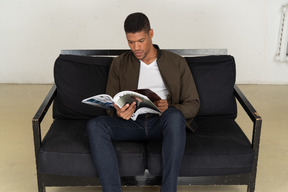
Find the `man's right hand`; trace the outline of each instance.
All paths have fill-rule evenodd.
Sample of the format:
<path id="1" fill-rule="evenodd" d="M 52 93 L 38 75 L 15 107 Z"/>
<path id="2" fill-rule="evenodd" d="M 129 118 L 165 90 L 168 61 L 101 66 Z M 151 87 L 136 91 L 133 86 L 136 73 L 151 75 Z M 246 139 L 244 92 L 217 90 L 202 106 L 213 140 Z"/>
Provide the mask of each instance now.
<path id="1" fill-rule="evenodd" d="M 114 106 L 116 110 L 117 116 L 126 120 L 129 120 L 134 112 L 136 108 L 136 102 L 133 102 L 131 105 L 127 104 L 125 105 L 121 108 L 119 108 L 114 102 Z"/>

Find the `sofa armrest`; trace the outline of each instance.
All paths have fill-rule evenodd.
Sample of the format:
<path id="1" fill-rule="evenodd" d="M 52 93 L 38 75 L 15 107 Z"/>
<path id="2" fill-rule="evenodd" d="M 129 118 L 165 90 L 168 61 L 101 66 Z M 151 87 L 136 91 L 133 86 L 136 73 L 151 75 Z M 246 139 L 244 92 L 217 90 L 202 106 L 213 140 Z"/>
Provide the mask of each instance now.
<path id="1" fill-rule="evenodd" d="M 54 84 L 48 93 L 46 97 L 41 105 L 33 118 L 33 122 L 38 121 L 40 122 L 38 123 L 41 123 L 46 114 L 56 95 L 56 91 L 57 89 L 55 84 Z"/>
<path id="2" fill-rule="evenodd" d="M 248 100 L 242 92 L 237 85 L 234 85 L 234 94 L 237 99 L 248 115 L 253 122 L 252 144 L 252 148 L 254 152 L 254 155 L 253 168 L 249 178 L 248 191 L 254 191 L 255 189 L 255 185 L 257 168 L 259 152 L 260 138 L 262 122 L 262 118 L 261 117 Z"/>
<path id="3" fill-rule="evenodd" d="M 56 95 L 57 90 L 56 85 L 53 85 L 43 102 L 36 113 L 32 120 L 33 133 L 34 137 L 34 145 L 35 149 L 36 161 L 37 161 L 42 141 L 41 136 L 41 123 L 45 116 L 54 99 Z M 38 161 L 37 164 L 38 166 Z"/>
<path id="4" fill-rule="evenodd" d="M 253 122 L 253 127 L 252 144 L 253 150 L 258 154 L 260 139 L 261 129 L 262 123 L 262 119 L 261 117 L 248 100 L 242 92 L 237 85 L 234 85 L 234 94 L 237 99 L 250 118 Z"/>

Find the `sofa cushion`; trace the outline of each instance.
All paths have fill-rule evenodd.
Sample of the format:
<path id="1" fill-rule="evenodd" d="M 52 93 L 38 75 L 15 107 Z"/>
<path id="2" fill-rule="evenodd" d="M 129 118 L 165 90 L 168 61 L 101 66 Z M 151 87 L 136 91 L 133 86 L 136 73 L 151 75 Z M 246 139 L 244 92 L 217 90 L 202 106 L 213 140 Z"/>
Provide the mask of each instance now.
<path id="1" fill-rule="evenodd" d="M 84 104 L 80 102 L 84 99 L 93 96 L 97 94 L 101 94 L 106 92 L 106 84 L 110 66 L 113 58 L 111 57 L 89 57 L 85 56 L 65 55 L 60 55 L 55 62 L 54 69 L 54 75 L 55 83 L 57 87 L 57 95 L 55 99 L 53 107 L 53 117 L 56 119 L 90 119 L 93 117 L 105 114 L 105 111 L 102 109 Z"/>
<path id="2" fill-rule="evenodd" d="M 241 129 L 233 119 L 222 119 L 218 118 L 214 119 L 204 119 L 197 120 L 198 130 L 194 133 L 187 133 L 186 147 L 183 158 L 182 165 L 180 172 L 180 176 L 212 176 L 245 173 L 249 173 L 252 167 L 254 154 L 249 141 L 244 134 Z M 162 142 L 149 142 L 147 146 L 147 166 L 150 173 L 155 176 L 160 176 L 162 171 L 161 168 L 161 152 Z"/>
<path id="3" fill-rule="evenodd" d="M 56 119 L 53 123 L 50 129 L 43 140 L 43 144 L 40 151 L 39 160 L 39 170 L 41 173 L 71 176 L 97 176 L 97 172 L 93 162 L 90 151 L 89 140 L 86 129 L 87 120 L 66 120 Z M 136 142 L 113 142 L 119 163 L 119 171 L 121 176 L 135 176 L 144 174 L 145 166 L 145 153 L 144 144 Z"/>
<path id="4" fill-rule="evenodd" d="M 228 55 L 224 55 L 220 56 L 213 56 L 191 57 L 186 57 L 187 62 L 190 68 L 193 75 L 200 99 L 200 106 L 199 111 L 197 117 L 229 117 L 236 118 L 237 114 L 237 107 L 234 95 L 233 96 L 236 73 L 235 68 L 235 62 L 233 57 Z"/>

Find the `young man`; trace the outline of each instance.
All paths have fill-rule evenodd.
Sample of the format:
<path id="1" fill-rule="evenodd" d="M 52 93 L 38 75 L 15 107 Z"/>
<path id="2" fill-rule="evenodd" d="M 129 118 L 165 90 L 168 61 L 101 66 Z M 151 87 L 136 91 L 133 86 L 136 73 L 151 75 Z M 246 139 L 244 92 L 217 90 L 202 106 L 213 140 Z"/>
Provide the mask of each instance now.
<path id="1" fill-rule="evenodd" d="M 162 151 L 163 167 L 161 192 L 173 192 L 177 191 L 177 180 L 185 147 L 186 129 L 186 120 L 192 120 L 196 115 L 199 108 L 199 99 L 192 75 L 185 59 L 175 54 L 166 51 L 162 51 L 152 43 L 153 33 L 148 18 L 142 13 L 133 13 L 126 18 L 124 25 L 127 40 L 131 51 L 123 54 L 113 60 L 110 70 L 107 85 L 106 92 L 112 96 L 120 91 L 127 90 L 148 88 L 157 93 L 162 99 L 155 103 L 162 112 L 161 116 L 153 114 L 139 115 L 135 122 L 130 119 L 135 110 L 135 103 L 120 108 L 115 105 L 115 116 L 103 116 L 90 120 L 87 126 L 93 160 L 97 169 L 104 192 L 116 192 L 121 191 L 121 185 L 116 155 L 111 141 L 124 141 L 163 140 Z"/>

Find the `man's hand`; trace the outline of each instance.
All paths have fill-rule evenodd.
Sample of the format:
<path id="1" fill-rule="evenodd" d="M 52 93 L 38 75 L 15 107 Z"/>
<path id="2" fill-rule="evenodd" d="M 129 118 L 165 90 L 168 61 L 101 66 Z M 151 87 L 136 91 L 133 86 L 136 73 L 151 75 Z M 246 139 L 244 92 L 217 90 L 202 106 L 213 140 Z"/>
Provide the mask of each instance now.
<path id="1" fill-rule="evenodd" d="M 155 102 L 154 103 L 162 113 L 167 109 L 168 109 L 168 104 L 167 100 L 159 100 Z"/>
<path id="2" fill-rule="evenodd" d="M 134 112 L 136 108 L 136 102 L 134 102 L 131 105 L 127 104 L 122 107 L 123 108 L 119 108 L 114 102 L 114 106 L 116 110 L 117 116 L 122 118 L 126 120 L 129 120 Z"/>

